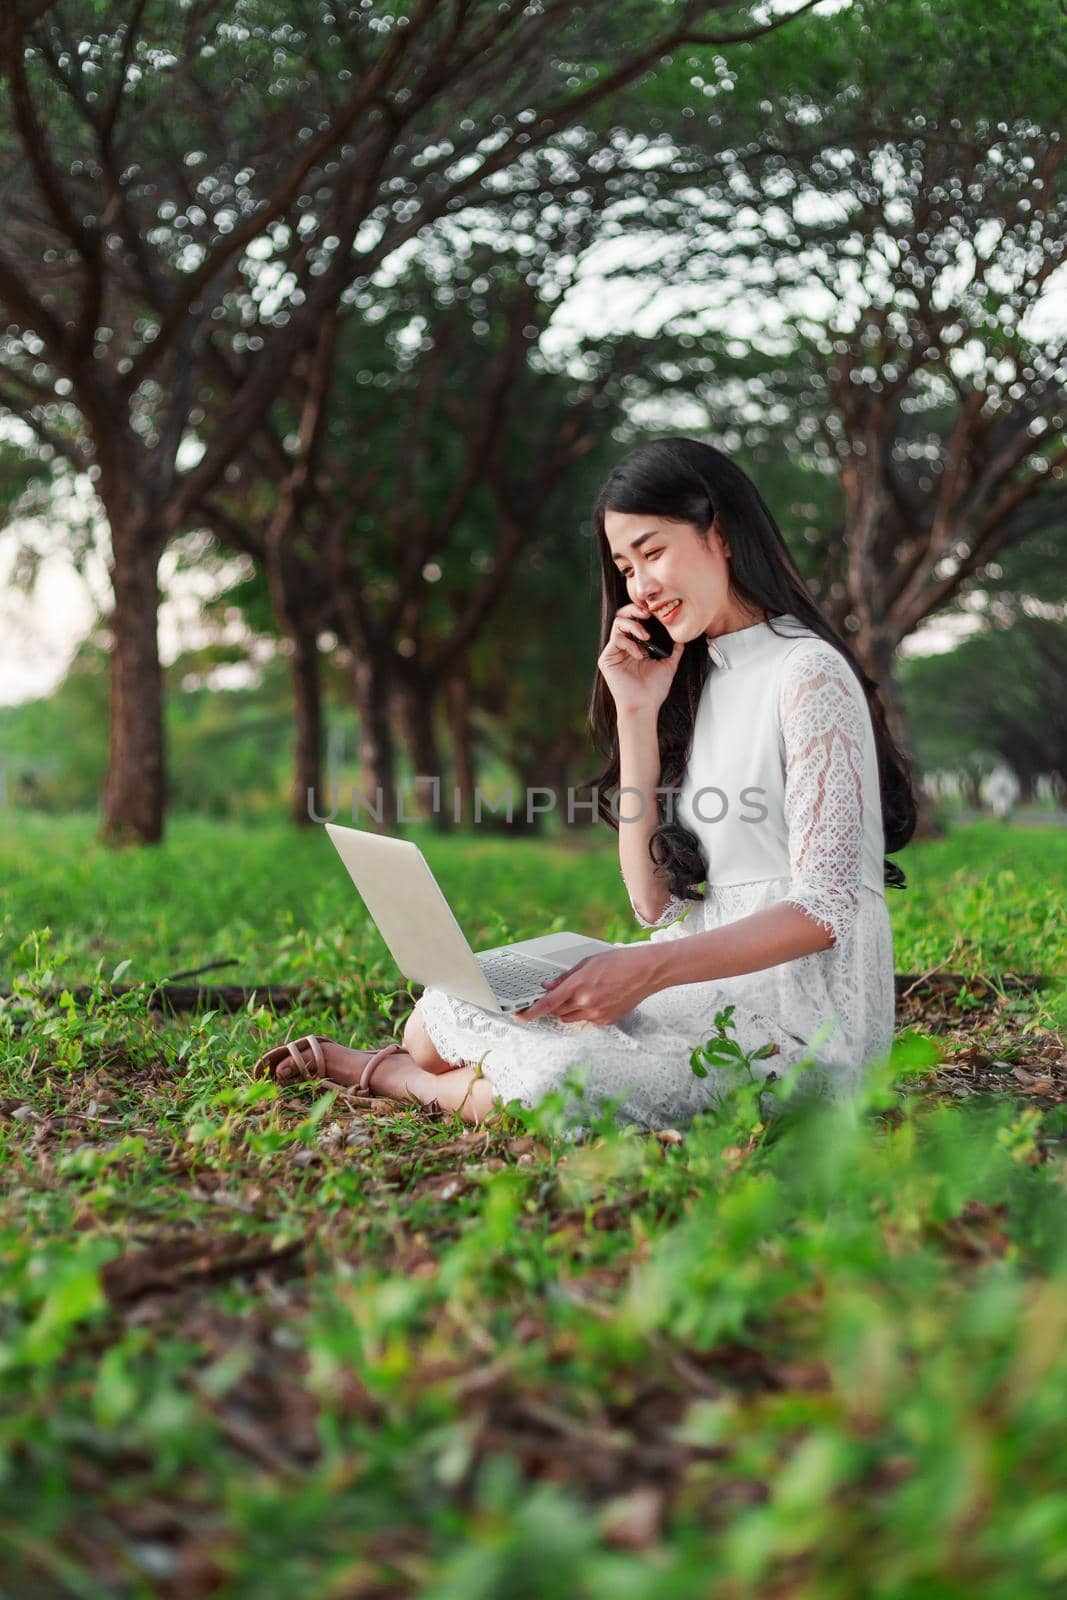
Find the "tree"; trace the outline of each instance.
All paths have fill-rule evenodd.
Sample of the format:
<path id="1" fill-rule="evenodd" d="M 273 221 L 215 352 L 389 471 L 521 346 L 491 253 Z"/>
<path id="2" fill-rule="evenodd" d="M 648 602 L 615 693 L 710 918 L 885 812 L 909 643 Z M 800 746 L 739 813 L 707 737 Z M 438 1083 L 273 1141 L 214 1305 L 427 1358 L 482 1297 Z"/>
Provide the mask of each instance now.
<path id="1" fill-rule="evenodd" d="M 1052 0 L 992 3 L 858 0 L 831 20 L 811 18 L 783 37 L 718 58 L 705 86 L 714 107 L 728 96 L 732 149 L 724 150 L 718 118 L 703 168 L 688 158 L 677 167 L 677 194 L 661 204 L 653 271 L 687 292 L 695 309 L 675 315 L 670 328 L 693 342 L 675 361 L 676 391 L 701 395 L 715 431 L 762 426 L 788 450 L 832 468 L 838 481 L 840 522 L 825 527 L 827 609 L 885 693 L 897 736 L 908 745 L 891 673 L 896 646 L 1020 539 L 1053 525 L 1062 505 L 1066 363 L 1061 329 L 1031 315 L 1063 259 L 1067 199 L 1060 125 L 1066 56 L 1060 7 Z M 693 143 L 679 117 L 670 130 Z"/>
<path id="2" fill-rule="evenodd" d="M 644 161 L 645 141 L 615 130 L 608 150 L 584 128 L 520 159 L 462 212 L 423 229 L 418 256 L 357 284 L 341 315 L 324 321 L 314 356 L 295 374 L 265 427 L 249 441 L 239 480 L 232 475 L 202 506 L 219 538 L 253 551 L 269 571 L 279 617 L 292 617 L 310 607 L 317 627 L 337 632 L 350 657 L 361 729 L 361 764 L 368 803 L 393 814 L 393 730 L 397 724 L 417 773 L 441 773 L 435 711 L 443 692 L 461 729 L 467 654 L 505 596 L 531 541 L 542 547 L 555 504 L 573 522 L 560 493 L 573 484 L 572 463 L 619 419 L 622 390 L 651 352 L 647 340 L 583 340 L 564 358 L 546 359 L 539 343 L 582 258 L 606 224 L 657 190 Z M 317 785 L 298 785 L 295 806 Z"/>
<path id="3" fill-rule="evenodd" d="M 1067 623 L 1019 614 L 1006 625 L 990 624 L 948 653 L 908 660 L 902 669 L 901 686 L 917 748 L 926 766 L 965 765 L 982 756 L 1005 762 L 1021 780 L 1024 801 L 1031 798 L 1036 778 L 1050 772 L 1067 781 Z"/>
<path id="4" fill-rule="evenodd" d="M 636 358 L 635 345 L 621 342 L 585 353 L 585 375 L 575 377 L 536 357 L 537 340 L 551 311 L 531 268 L 522 274 L 499 236 L 492 247 L 477 244 L 443 276 L 413 265 L 393 287 L 374 294 L 372 323 L 347 317 L 334 365 L 331 413 L 319 406 L 315 471 L 307 466 L 311 435 L 294 428 L 289 437 L 302 462 L 287 546 L 302 562 L 288 564 L 290 613 L 318 594 L 328 597 L 316 620 L 339 635 L 351 664 L 353 697 L 360 713 L 362 786 L 369 805 L 395 814 L 393 726 L 397 723 L 416 772 L 430 776 L 443 773 L 435 716 L 442 694 L 449 700 L 455 733 L 465 745 L 466 789 L 474 787 L 461 709 L 471 685 L 467 656 L 509 596 L 515 604 L 514 580 L 533 550 L 546 550 L 546 527 L 553 519 L 570 531 L 577 520 L 572 469 L 611 422 L 619 383 Z M 251 462 L 259 447 L 250 450 L 243 479 L 204 507 L 219 537 L 246 544 L 255 521 L 246 508 L 260 478 Z M 418 798 L 442 828 L 450 818 L 427 790 Z M 271 564 L 272 554 L 261 532 L 251 535 L 260 558 Z"/>
<path id="5" fill-rule="evenodd" d="M 88 17 L 75 0 L 12 0 L 3 18 L 4 115 L 0 140 L 4 201 L 0 294 L 9 327 L 0 351 L 0 405 L 29 424 L 44 448 L 91 472 L 110 527 L 112 591 L 110 745 L 103 832 L 109 840 L 162 837 L 165 760 L 157 624 L 159 555 L 225 475 L 268 414 L 294 362 L 306 352 L 354 277 L 374 267 L 514 161 L 648 73 L 666 52 L 692 38 L 715 43 L 780 25 L 746 27 L 748 8 L 725 4 L 619 5 L 589 13 L 555 0 L 531 7 L 481 0 L 455 7 L 418 3 L 333 8 L 245 0 L 237 16 L 216 0 L 180 12 L 148 0 L 102 3 Z M 226 408 L 206 415 L 202 390 L 220 383 L 228 389 Z M 721 11 L 742 19 L 709 36 L 701 23 Z"/>

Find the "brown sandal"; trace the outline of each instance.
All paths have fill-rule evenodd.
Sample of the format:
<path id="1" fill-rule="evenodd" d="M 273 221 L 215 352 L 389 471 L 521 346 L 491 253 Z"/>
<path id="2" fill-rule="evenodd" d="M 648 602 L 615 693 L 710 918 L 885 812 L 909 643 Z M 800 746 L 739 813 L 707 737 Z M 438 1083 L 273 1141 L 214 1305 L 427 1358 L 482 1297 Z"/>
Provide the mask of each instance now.
<path id="1" fill-rule="evenodd" d="M 273 1047 L 263 1054 L 255 1064 L 253 1071 L 255 1076 L 275 1076 L 275 1068 L 289 1057 L 300 1070 L 299 1077 L 304 1079 L 315 1077 L 322 1079 L 326 1076 L 325 1059 L 320 1045 L 334 1042 L 323 1036 L 309 1035 Z M 302 1050 L 310 1049 L 313 1060 L 313 1069 Z"/>

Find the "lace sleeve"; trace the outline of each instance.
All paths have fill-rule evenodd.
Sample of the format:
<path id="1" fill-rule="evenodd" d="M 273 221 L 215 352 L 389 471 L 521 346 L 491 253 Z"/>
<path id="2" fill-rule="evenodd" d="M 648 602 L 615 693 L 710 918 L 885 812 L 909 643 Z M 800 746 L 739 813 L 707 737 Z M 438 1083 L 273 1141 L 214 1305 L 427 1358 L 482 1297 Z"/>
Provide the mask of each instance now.
<path id="1" fill-rule="evenodd" d="M 672 893 L 668 905 L 665 910 L 657 920 L 652 922 L 646 920 L 638 911 L 631 900 L 631 905 L 635 918 L 642 926 L 652 928 L 666 925 L 676 920 L 690 909 L 693 901 L 679 897 Z"/>
<path id="2" fill-rule="evenodd" d="M 826 928 L 837 945 L 849 931 L 858 915 L 864 826 L 862 775 L 867 712 L 863 690 L 849 664 L 829 645 L 823 649 L 796 651 L 787 663 L 780 690 L 779 708 L 785 756 L 785 818 L 788 831 L 791 883 L 785 902 L 794 904 Z"/>

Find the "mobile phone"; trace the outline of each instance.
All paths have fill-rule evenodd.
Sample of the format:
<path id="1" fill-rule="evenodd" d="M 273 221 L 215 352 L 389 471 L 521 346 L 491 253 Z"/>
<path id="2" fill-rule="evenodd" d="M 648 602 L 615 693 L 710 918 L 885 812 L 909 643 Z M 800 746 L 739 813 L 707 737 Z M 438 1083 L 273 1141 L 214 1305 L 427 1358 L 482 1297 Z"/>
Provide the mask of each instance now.
<path id="1" fill-rule="evenodd" d="M 648 630 L 649 639 L 639 641 L 649 658 L 656 660 L 669 658 L 673 654 L 674 642 L 664 623 L 652 613 L 647 616 L 639 619 L 642 625 Z"/>

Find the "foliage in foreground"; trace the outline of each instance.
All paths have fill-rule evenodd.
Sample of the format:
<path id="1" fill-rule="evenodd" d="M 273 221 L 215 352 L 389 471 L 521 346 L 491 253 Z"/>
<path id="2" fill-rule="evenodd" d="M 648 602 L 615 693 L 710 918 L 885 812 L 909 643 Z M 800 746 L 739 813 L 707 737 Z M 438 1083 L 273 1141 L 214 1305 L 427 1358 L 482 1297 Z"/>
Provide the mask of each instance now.
<path id="1" fill-rule="evenodd" d="M 1006 993 L 987 1007 L 965 991 L 935 1040 L 916 1013 L 860 1104 L 834 1111 L 740 1082 L 730 1102 L 684 1129 L 652 1136 L 613 1126 L 607 1108 L 582 1140 L 563 1139 L 559 1099 L 481 1130 L 381 1101 L 353 1102 L 317 1084 L 285 1092 L 250 1077 L 249 1063 L 269 1040 L 310 1029 L 373 1038 L 404 1013 L 383 977 L 360 989 L 326 934 L 304 930 L 306 961 L 319 960 L 321 988 L 282 1020 L 254 1001 L 241 1013 L 166 1020 L 98 974 L 88 1003 L 50 1002 L 55 941 L 29 931 L 9 947 L 11 997 L 0 1012 L 0 1591 L 37 1596 L 434 1596 L 801 1597 L 1053 1597 L 1067 1584 L 1064 1417 L 1067 1392 L 1067 1278 L 1062 1041 Z M 1062 845 L 1002 834 L 1014 865 L 982 864 L 1032 915 L 1015 917 L 1022 965 L 1041 968 L 1039 869 Z M 900 940 L 897 967 L 912 965 L 924 938 L 947 953 L 946 908 L 968 893 L 975 950 L 996 948 L 999 909 L 958 866 L 941 877 L 942 920 Z M 994 1057 L 1007 1093 L 961 1089 L 971 1063 Z M 917 902 L 937 903 L 937 875 L 915 851 Z M 145 914 L 115 897 L 110 942 Z"/>

